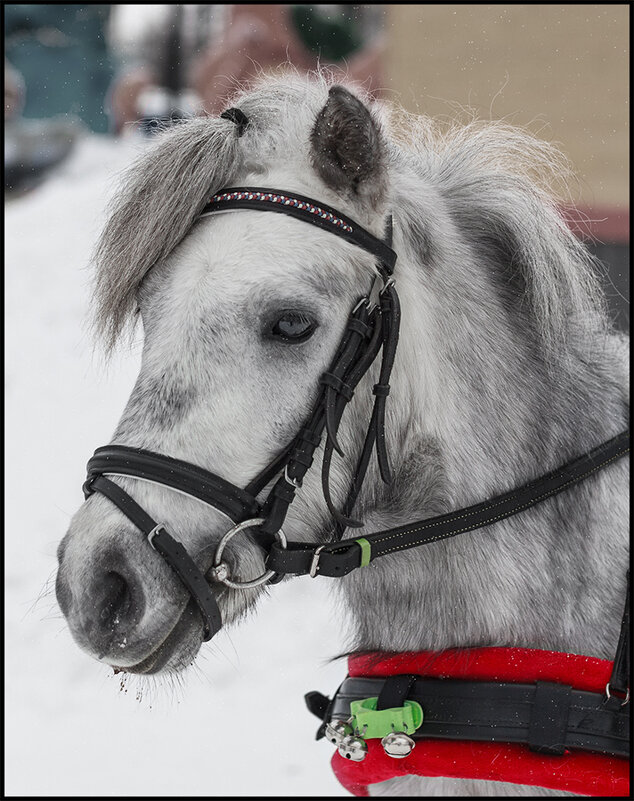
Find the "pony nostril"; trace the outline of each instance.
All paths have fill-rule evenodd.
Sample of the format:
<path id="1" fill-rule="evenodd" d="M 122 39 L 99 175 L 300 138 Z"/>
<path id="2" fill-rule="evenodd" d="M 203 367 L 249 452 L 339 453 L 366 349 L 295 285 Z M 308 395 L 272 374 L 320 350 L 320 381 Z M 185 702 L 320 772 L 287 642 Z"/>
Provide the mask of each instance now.
<path id="1" fill-rule="evenodd" d="M 118 572 L 112 571 L 105 574 L 100 590 L 99 617 L 101 627 L 115 629 L 128 619 L 132 606 L 132 594 L 128 582 Z"/>

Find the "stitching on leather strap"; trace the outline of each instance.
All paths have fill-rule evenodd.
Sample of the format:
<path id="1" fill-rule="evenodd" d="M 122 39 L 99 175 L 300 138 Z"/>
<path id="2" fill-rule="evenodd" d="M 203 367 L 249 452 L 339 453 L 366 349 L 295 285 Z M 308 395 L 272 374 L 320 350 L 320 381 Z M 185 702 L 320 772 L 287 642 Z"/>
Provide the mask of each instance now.
<path id="1" fill-rule="evenodd" d="M 481 528 L 531 506 L 537 502 L 558 492 L 570 484 L 575 483 L 630 451 L 628 447 L 579 476 L 548 492 L 536 497 L 529 502 L 516 507 L 507 513 L 490 518 L 484 522 L 480 522 L 475 526 L 468 526 L 462 529 L 430 538 L 427 542 L 431 542 L 447 538 L 457 534 L 465 532 L 473 528 Z M 411 529 L 379 539 L 373 541 L 374 544 L 385 542 L 398 537 L 442 525 L 442 521 Z M 383 551 L 381 555 L 413 546 L 409 542 Z M 489 509 L 499 505 L 503 500 L 484 508 Z M 456 520 L 468 515 L 463 515 L 456 518 Z"/>

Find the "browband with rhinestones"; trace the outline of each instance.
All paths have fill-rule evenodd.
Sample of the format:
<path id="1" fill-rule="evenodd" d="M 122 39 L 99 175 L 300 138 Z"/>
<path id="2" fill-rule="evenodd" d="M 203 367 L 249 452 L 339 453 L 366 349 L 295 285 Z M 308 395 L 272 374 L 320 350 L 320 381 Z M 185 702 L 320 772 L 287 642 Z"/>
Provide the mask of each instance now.
<path id="1" fill-rule="evenodd" d="M 325 204 L 295 193 L 292 195 L 272 189 L 256 187 L 237 187 L 223 189 L 211 197 L 201 212 L 201 216 L 228 208 L 253 208 L 284 213 L 311 223 L 331 232 L 362 248 L 378 258 L 380 267 L 388 276 L 392 274 L 397 255 L 386 243 L 369 232 L 353 220 Z"/>
<path id="2" fill-rule="evenodd" d="M 209 202 L 211 204 L 234 200 L 244 200 L 269 201 L 275 203 L 280 203 L 287 206 L 291 205 L 301 210 L 306 210 L 308 213 L 316 215 L 349 232 L 353 232 L 352 226 L 346 223 L 339 217 L 321 207 L 288 195 L 278 194 L 269 192 L 251 191 L 231 191 L 214 195 Z"/>

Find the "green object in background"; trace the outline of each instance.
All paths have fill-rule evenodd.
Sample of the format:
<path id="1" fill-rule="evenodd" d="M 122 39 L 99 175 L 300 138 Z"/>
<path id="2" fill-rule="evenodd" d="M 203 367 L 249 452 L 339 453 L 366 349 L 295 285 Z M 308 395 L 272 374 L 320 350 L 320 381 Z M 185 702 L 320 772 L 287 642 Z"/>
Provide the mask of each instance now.
<path id="1" fill-rule="evenodd" d="M 5 59 L 22 74 L 26 87 L 23 112 L 25 118 L 43 119 L 62 114 L 68 114 L 79 118 L 94 132 L 104 133 L 109 131 L 109 121 L 104 109 L 104 102 L 109 85 L 114 75 L 114 64 L 108 52 L 105 36 L 105 31 L 111 8 L 106 4 L 67 5 L 50 4 L 8 4 L 4 6 Z"/>
<path id="2" fill-rule="evenodd" d="M 323 10 L 317 11 L 314 6 L 306 5 L 293 5 L 290 10 L 295 29 L 303 43 L 309 50 L 318 54 L 321 58 L 331 61 L 337 62 L 349 56 L 362 47 L 363 42 L 354 19 L 344 10 L 334 10 L 330 15 Z"/>
<path id="3" fill-rule="evenodd" d="M 392 708 L 376 711 L 377 697 L 372 697 L 358 701 L 350 702 L 350 710 L 353 721 L 351 725 L 358 731 L 364 739 L 377 738 L 382 738 L 393 732 L 404 732 L 411 736 L 415 730 L 419 728 L 423 721 L 423 711 L 421 705 L 414 701 L 406 700 L 403 707 Z"/>

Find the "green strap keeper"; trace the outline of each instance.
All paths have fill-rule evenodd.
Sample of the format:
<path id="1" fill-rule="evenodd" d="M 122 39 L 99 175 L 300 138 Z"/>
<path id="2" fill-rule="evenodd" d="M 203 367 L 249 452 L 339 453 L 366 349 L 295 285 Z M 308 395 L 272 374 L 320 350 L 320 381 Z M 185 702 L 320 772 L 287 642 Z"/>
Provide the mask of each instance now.
<path id="1" fill-rule="evenodd" d="M 359 538 L 354 541 L 358 543 L 361 549 L 361 561 L 359 566 L 362 567 L 366 566 L 370 563 L 371 555 L 371 543 L 365 538 Z"/>

